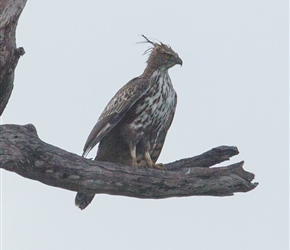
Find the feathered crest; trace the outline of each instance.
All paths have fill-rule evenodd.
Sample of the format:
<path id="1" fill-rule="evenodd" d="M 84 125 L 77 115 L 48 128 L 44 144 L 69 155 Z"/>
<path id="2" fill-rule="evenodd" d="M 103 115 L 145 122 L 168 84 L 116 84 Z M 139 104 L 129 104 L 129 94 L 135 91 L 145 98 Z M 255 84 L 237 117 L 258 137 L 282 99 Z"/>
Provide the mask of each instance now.
<path id="1" fill-rule="evenodd" d="M 144 35 L 142 33 L 142 37 L 147 41 L 142 41 L 138 43 L 150 43 L 155 46 L 156 44 L 156 43 L 150 40 Z M 158 41 L 159 42 L 161 43 L 162 42 Z"/>
<path id="2" fill-rule="evenodd" d="M 153 45 L 153 47 L 150 47 L 144 51 L 146 52 L 143 53 L 143 55 L 150 54 L 150 53 L 155 47 L 162 46 L 167 46 L 168 48 L 172 48 L 168 45 L 166 45 L 159 41 L 160 40 L 154 39 L 158 41 L 159 42 L 154 42 L 150 40 L 144 35 L 142 33 L 142 37 L 146 40 L 144 41 L 137 42 L 141 44 L 148 43 L 149 43 Z"/>

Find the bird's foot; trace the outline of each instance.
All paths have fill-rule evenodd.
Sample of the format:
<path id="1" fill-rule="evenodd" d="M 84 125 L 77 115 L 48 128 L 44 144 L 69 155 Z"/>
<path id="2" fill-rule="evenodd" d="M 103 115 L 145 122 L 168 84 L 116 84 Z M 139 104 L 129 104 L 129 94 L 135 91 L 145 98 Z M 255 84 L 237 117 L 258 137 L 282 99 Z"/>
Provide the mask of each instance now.
<path id="1" fill-rule="evenodd" d="M 162 163 L 154 164 L 156 163 L 152 164 L 151 168 L 160 169 L 160 170 L 164 169 L 163 164 Z"/>
<path id="2" fill-rule="evenodd" d="M 156 164 L 152 162 L 147 162 L 147 166 L 150 168 L 162 170 L 164 169 L 163 164 L 161 163 Z"/>
<path id="3" fill-rule="evenodd" d="M 142 161 L 138 163 L 137 166 L 140 167 L 146 167 L 152 169 L 167 170 L 162 166 L 165 164 L 160 163 L 156 164 L 152 162 L 148 163 L 144 162 L 146 161 Z"/>
<path id="4" fill-rule="evenodd" d="M 131 162 L 131 166 L 139 166 L 138 162 L 137 164 L 137 159 L 135 158 L 133 158 Z"/>
<path id="5" fill-rule="evenodd" d="M 145 155 L 143 156 L 145 156 L 146 164 L 149 168 L 162 169 L 163 169 L 163 164 L 156 164 L 152 161 L 149 151 L 145 151 Z"/>

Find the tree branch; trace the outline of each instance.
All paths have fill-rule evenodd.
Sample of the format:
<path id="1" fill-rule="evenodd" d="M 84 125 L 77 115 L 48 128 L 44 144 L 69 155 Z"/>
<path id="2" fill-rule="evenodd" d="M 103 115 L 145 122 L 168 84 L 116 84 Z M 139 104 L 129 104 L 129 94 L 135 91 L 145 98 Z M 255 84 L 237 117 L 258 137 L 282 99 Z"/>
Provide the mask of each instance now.
<path id="1" fill-rule="evenodd" d="M 79 156 L 48 144 L 40 140 L 37 135 L 35 127 L 30 124 L 25 126 L 15 125 L 2 125 L 0 128 L 0 168 L 8 170 L 30 179 L 37 180 L 45 184 L 74 191 L 82 192 L 101 193 L 142 198 L 161 198 L 200 195 L 223 196 L 233 195 L 236 192 L 247 192 L 255 188 L 259 183 L 251 183 L 254 178 L 254 174 L 247 172 L 242 168 L 243 162 L 236 163 L 225 167 L 208 168 L 211 166 L 229 159 L 232 156 L 238 154 L 237 148 L 224 146 L 215 148 L 198 156 L 163 165 L 166 169 L 162 170 L 150 169 L 142 167 L 138 167 L 124 166 L 112 163 L 93 161 Z"/>
<path id="2" fill-rule="evenodd" d="M 19 59 L 21 55 L 25 53 L 23 48 L 16 48 L 16 44 L 15 35 L 17 23 L 20 16 L 25 5 L 27 0 L 1 0 L 0 3 L 0 67 L 0 116 L 1 116 L 8 102 L 11 95 L 13 89 L 14 75 L 14 71 L 17 65 Z"/>

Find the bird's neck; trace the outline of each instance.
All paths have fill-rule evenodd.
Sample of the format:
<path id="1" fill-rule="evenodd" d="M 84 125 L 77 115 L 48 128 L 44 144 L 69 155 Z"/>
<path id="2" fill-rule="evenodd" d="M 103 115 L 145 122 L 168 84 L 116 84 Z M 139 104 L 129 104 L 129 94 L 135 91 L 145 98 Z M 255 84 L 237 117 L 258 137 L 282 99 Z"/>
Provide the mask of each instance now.
<path id="1" fill-rule="evenodd" d="M 145 69 L 142 75 L 141 76 L 145 78 L 150 78 L 154 75 L 152 74 L 168 74 L 168 69 L 164 67 L 160 66 L 162 67 L 152 67 L 152 65 L 148 65 Z"/>

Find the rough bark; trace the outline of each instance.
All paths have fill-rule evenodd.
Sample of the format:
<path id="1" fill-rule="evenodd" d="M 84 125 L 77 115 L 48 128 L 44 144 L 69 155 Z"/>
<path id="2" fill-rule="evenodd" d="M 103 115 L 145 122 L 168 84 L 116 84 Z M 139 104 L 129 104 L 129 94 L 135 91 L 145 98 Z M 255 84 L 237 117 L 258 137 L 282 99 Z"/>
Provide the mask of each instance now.
<path id="1" fill-rule="evenodd" d="M 26 0 L 1 0 L 0 3 L 0 116 L 1 116 L 8 102 L 11 95 L 13 89 L 14 75 L 14 71 L 21 55 L 25 53 L 23 48 L 16 48 L 16 41 L 15 36 L 17 23 L 21 13 L 26 3 Z"/>
<path id="2" fill-rule="evenodd" d="M 87 191 L 95 193 L 101 193 L 142 198 L 159 198 L 176 197 L 197 195 L 228 196 L 236 192 L 247 192 L 255 188 L 259 183 L 251 183 L 254 178 L 254 174 L 247 172 L 242 168 L 243 162 L 236 163 L 225 167 L 220 167 L 208 168 L 216 164 L 227 160 L 231 157 L 239 153 L 236 147 L 221 146 L 195 157 L 184 159 L 164 165 L 165 169 L 163 170 L 150 169 L 142 167 L 123 166 L 118 164 L 94 161 L 87 159 L 48 144 L 40 140 L 33 125 L 29 124 L 24 126 L 16 125 L 2 125 L 0 128 L 0 168 L 8 170 L 27 178 L 39 181 L 48 185 L 62 188 L 74 191 L 82 192 Z"/>

